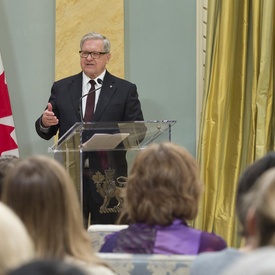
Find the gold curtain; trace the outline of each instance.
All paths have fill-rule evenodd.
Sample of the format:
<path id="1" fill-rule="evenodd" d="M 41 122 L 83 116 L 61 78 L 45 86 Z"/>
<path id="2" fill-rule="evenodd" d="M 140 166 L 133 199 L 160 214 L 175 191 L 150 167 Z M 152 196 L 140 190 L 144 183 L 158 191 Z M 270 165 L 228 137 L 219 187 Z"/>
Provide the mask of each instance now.
<path id="1" fill-rule="evenodd" d="M 275 0 L 233 0 L 227 1 L 209 0 L 208 4 L 207 33 L 207 44 L 204 93 L 203 107 L 200 130 L 200 139 L 198 151 L 198 159 L 200 164 L 202 179 L 205 185 L 198 216 L 194 223 L 195 227 L 215 233 L 223 237 L 230 246 L 239 247 L 240 243 L 235 215 L 235 194 L 239 175 L 247 165 L 274 148 L 274 88 L 273 84 L 274 74 L 274 32 Z"/>

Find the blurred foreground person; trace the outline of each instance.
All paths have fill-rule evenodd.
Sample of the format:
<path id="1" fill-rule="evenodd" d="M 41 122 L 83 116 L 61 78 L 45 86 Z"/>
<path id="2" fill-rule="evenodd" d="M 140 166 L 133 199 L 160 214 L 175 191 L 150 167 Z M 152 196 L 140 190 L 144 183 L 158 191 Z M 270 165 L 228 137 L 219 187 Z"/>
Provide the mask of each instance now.
<path id="1" fill-rule="evenodd" d="M 248 215 L 250 207 L 254 204 L 255 201 L 252 195 L 253 191 L 258 179 L 268 170 L 273 167 L 275 167 L 275 152 L 269 152 L 263 157 L 247 167 L 239 179 L 236 195 L 236 212 L 239 222 L 240 236 L 244 238 L 244 246 L 239 249 L 229 248 L 218 252 L 202 253 L 194 260 L 191 266 L 190 273 L 192 275 L 220 275 L 227 267 L 231 265 L 242 256 L 256 248 L 255 243 L 255 235 L 250 233 L 252 231 L 247 230 L 248 222 Z"/>
<path id="2" fill-rule="evenodd" d="M 214 234 L 205 232 L 191 228 L 187 224 L 187 220 L 191 220 L 196 217 L 198 209 L 198 202 L 202 187 L 199 177 L 199 171 L 198 166 L 193 156 L 180 146 L 175 144 L 166 142 L 161 144 L 152 144 L 138 154 L 133 164 L 128 180 L 125 192 L 123 209 L 122 214 L 123 219 L 129 220 L 130 224 L 128 228 L 107 237 L 105 243 L 102 247 L 100 252 L 108 252 L 156 254 L 184 254 L 195 255 L 204 251 L 217 251 L 225 248 L 226 244 L 224 240 Z"/>
<path id="3" fill-rule="evenodd" d="M 243 274 L 264 275 L 275 274 L 275 247 L 274 249 L 275 243 L 275 168 L 271 168 L 260 177 L 252 191 L 247 196 L 247 200 L 253 201 L 253 205 L 250 207 L 247 218 L 247 225 L 246 229 L 250 235 L 254 236 L 252 244 L 255 250 L 239 260 L 227 270 L 224 274 L 230 274 L 239 275 Z"/>
<path id="4" fill-rule="evenodd" d="M 275 273 L 275 260 L 274 262 L 275 254 L 275 248 L 270 246 L 269 247 L 265 247 L 257 249 L 253 252 L 249 253 L 237 261 L 232 267 L 227 270 L 221 275 L 242 275 L 246 274 L 253 275 L 274 275 Z"/>
<path id="5" fill-rule="evenodd" d="M 83 227 L 83 221 L 79 203 L 74 185 L 68 173 L 62 165 L 53 159 L 43 156 L 37 156 L 21 160 L 12 171 L 8 173 L 3 184 L 2 201 L 12 208 L 22 220 L 34 242 L 36 253 L 38 257 L 45 259 L 56 259 L 77 264 L 85 270 L 91 272 L 88 274 L 114 274 L 92 251 L 89 235 Z"/>
<path id="6" fill-rule="evenodd" d="M 30 262 L 8 273 L 7 275 L 86 275 L 87 273 L 76 267 L 63 261 L 49 260 L 36 260 L 31 262 Z"/>
<path id="7" fill-rule="evenodd" d="M 33 243 L 25 227 L 21 221 L 12 210 L 7 207 L 7 206 L 0 202 L 0 274 L 5 274 L 9 270 L 17 267 L 28 261 L 32 260 L 34 257 L 34 250 Z"/>

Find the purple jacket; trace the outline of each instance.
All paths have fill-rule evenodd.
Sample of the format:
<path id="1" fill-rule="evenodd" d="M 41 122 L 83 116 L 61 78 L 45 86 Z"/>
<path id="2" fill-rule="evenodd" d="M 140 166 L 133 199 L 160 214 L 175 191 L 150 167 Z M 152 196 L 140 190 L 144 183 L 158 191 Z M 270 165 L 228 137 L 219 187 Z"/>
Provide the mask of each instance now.
<path id="1" fill-rule="evenodd" d="M 227 247 L 226 242 L 220 237 L 212 233 L 204 232 L 190 227 L 184 222 L 179 220 L 175 220 L 170 226 L 151 226 L 144 224 L 131 224 L 128 228 L 106 236 L 105 242 L 99 252 L 130 253 L 137 254 L 135 253 L 148 254 L 182 254 L 195 255 L 202 252 L 209 251 L 218 251 Z"/>

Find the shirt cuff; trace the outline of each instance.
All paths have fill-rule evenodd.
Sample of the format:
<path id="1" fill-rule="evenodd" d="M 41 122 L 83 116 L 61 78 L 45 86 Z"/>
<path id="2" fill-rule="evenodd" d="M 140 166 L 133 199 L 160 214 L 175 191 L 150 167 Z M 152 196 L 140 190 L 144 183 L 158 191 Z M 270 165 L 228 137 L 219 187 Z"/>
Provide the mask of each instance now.
<path id="1" fill-rule="evenodd" d="M 43 127 L 42 124 L 42 119 L 40 119 L 40 128 L 41 132 L 46 133 L 48 133 L 50 128 L 51 127 Z"/>

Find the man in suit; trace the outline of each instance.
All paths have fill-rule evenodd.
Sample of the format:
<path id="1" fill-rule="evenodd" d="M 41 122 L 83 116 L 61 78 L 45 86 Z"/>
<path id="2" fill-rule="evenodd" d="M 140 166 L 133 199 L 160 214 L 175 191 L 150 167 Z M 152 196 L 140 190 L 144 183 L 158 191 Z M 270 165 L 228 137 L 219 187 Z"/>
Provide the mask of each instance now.
<path id="1" fill-rule="evenodd" d="M 49 140 L 59 131 L 59 138 L 65 134 L 76 122 L 82 122 L 86 109 L 86 104 L 88 96 L 81 97 L 89 92 L 90 89 L 95 90 L 93 93 L 95 96 L 93 109 L 94 113 L 91 120 L 84 122 L 107 122 L 130 121 L 143 121 L 143 116 L 139 99 L 136 85 L 113 75 L 108 72 L 106 67 L 111 57 L 109 40 L 103 35 L 96 33 L 89 33 L 84 35 L 80 42 L 80 65 L 82 70 L 79 74 L 62 79 L 53 84 L 47 107 L 41 116 L 37 119 L 35 124 L 36 130 L 39 136 L 44 139 Z M 95 152 L 83 153 L 83 162 L 86 168 L 89 168 L 89 173 L 84 173 L 83 184 L 83 204 L 84 218 L 88 220 L 88 215 L 91 214 L 91 223 L 114 223 L 116 219 L 116 214 L 112 213 L 99 214 L 99 210 L 102 205 L 103 201 L 96 189 L 91 175 L 96 171 L 104 172 L 105 167 L 101 167 L 101 157 Z M 123 176 L 127 175 L 127 163 L 125 157 L 125 152 L 116 151 L 110 157 L 108 152 L 108 159 L 109 163 L 115 162 L 121 164 L 115 174 Z M 91 79 L 95 81 L 94 86 L 90 84 Z"/>

